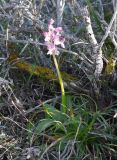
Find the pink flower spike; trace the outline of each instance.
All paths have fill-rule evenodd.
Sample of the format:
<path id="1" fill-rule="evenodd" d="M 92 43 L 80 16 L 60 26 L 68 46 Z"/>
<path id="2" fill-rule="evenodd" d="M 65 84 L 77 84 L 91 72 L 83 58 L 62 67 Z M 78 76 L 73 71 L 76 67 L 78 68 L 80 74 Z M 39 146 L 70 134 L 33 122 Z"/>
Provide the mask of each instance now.
<path id="1" fill-rule="evenodd" d="M 54 30 L 58 33 L 63 31 L 62 27 L 58 27 Z"/>
<path id="2" fill-rule="evenodd" d="M 53 53 L 53 52 L 49 50 L 47 53 L 47 55 L 52 55 Z"/>
<path id="3" fill-rule="evenodd" d="M 50 33 L 48 32 L 44 32 L 45 40 L 46 42 L 50 41 L 51 37 Z"/>
<path id="4" fill-rule="evenodd" d="M 65 47 L 64 43 L 62 43 L 60 44 L 62 48 L 66 48 Z"/>
<path id="5" fill-rule="evenodd" d="M 55 28 L 53 26 L 54 20 L 52 18 L 49 22 L 48 27 L 49 32 L 54 31 Z"/>
<path id="6" fill-rule="evenodd" d="M 48 33 L 49 32 L 45 32 L 42 34 L 46 37 Z"/>
<path id="7" fill-rule="evenodd" d="M 60 37 L 58 35 L 54 35 L 53 40 L 54 38 L 54 44 L 56 45 L 60 45 L 61 43 L 60 41 Z"/>
<path id="8" fill-rule="evenodd" d="M 62 30 L 63 32 L 62 27 L 53 28 L 55 27 L 53 25 L 54 21 L 55 20 L 51 19 L 48 25 L 48 32 L 44 32 L 45 41 L 46 47 L 47 45 L 48 52 L 47 54 L 53 55 L 51 54 L 59 55 L 59 50 L 58 52 L 57 46 L 59 45 L 63 48 L 65 48 L 64 41 L 65 43 L 65 40 L 61 35 Z"/>
<path id="9" fill-rule="evenodd" d="M 55 53 L 53 54 L 58 55 L 60 54 L 60 53 L 57 49 Z"/>
<path id="10" fill-rule="evenodd" d="M 56 46 L 55 45 L 50 43 L 49 45 L 49 43 L 47 44 L 48 50 L 53 51 L 51 50 L 56 50 Z"/>
<path id="11" fill-rule="evenodd" d="M 60 38 L 60 44 L 62 48 L 65 48 L 64 41 L 65 43 L 65 38 L 61 37 Z"/>
<path id="12" fill-rule="evenodd" d="M 53 25 L 54 22 L 56 22 L 52 19 L 50 19 L 49 24 L 49 25 Z"/>

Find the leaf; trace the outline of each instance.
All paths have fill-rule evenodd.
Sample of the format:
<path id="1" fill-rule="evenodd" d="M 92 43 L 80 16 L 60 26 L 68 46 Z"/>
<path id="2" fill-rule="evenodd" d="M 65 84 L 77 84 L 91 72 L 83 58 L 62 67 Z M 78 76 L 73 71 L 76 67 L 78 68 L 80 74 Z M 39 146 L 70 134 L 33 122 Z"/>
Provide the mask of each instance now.
<path id="1" fill-rule="evenodd" d="M 60 121 L 56 121 L 52 119 L 44 119 L 40 121 L 39 122 L 35 130 L 36 133 L 39 134 L 44 131 L 49 127 L 53 126 L 61 129 L 65 132 L 66 132 L 66 130 L 64 126 Z"/>
<path id="2" fill-rule="evenodd" d="M 46 104 L 44 105 L 45 111 L 46 112 L 48 117 L 53 119 L 54 120 L 59 121 L 63 123 L 68 120 L 69 116 L 61 111 L 60 111 L 56 109 L 52 106 L 50 105 Z"/>
<path id="3" fill-rule="evenodd" d="M 29 131 L 33 131 L 32 130 L 34 126 L 32 123 L 32 122 L 29 121 L 26 126 L 26 127 Z M 29 132 L 28 133 L 29 138 L 31 138 L 32 134 L 33 133 Z"/>
<path id="4" fill-rule="evenodd" d="M 117 91 L 113 89 L 109 89 L 109 91 L 113 97 L 114 96 L 117 97 Z"/>
<path id="5" fill-rule="evenodd" d="M 39 122 L 35 130 L 35 132 L 39 134 L 49 127 L 52 126 L 52 125 L 54 121 L 51 119 L 43 119 L 40 121 Z"/>

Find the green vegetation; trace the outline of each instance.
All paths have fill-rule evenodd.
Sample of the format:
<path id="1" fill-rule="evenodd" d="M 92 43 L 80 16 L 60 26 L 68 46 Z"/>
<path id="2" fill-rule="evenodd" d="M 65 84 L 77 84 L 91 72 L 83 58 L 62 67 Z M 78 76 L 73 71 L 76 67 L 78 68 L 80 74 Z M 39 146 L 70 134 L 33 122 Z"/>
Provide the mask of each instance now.
<path id="1" fill-rule="evenodd" d="M 1 0 L 0 3 L 0 88 L 0 160 L 89 160 L 117 160 L 117 57 L 116 53 L 117 29 L 116 18 L 110 26 L 113 15 L 116 11 L 114 1 L 110 0 L 102 0 L 98 1 L 92 0 L 76 0 L 62 1 L 64 7 L 60 7 L 59 0 L 43 0 L 35 1 L 23 0 L 19 1 L 7 0 Z M 102 65 L 102 71 L 95 75 L 97 68 Z M 102 59 L 104 64 L 100 63 Z"/>

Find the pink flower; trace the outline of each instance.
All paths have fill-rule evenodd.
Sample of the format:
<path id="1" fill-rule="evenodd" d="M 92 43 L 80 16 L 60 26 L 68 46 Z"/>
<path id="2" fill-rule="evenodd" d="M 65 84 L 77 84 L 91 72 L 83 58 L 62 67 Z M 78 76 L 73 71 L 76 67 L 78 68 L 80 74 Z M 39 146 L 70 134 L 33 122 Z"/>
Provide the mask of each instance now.
<path id="1" fill-rule="evenodd" d="M 49 31 L 55 30 L 54 29 L 53 25 L 54 21 L 52 18 L 49 22 L 48 27 Z"/>
<path id="2" fill-rule="evenodd" d="M 63 32 L 62 27 L 60 27 L 54 28 L 53 25 L 54 21 L 55 20 L 51 19 L 48 25 L 48 32 L 44 32 L 45 39 L 46 45 L 48 49 L 48 53 L 46 53 L 51 55 L 53 54 L 58 55 L 59 53 L 59 51 L 57 49 L 57 45 L 59 45 L 63 48 L 65 48 L 64 41 L 65 43 L 65 38 L 62 37 L 61 34 Z"/>
<path id="3" fill-rule="evenodd" d="M 46 43 L 48 41 L 50 41 L 51 37 L 50 33 L 48 32 L 44 32 L 45 39 Z"/>
<path id="4" fill-rule="evenodd" d="M 56 29 L 55 27 L 55 31 L 57 34 L 61 34 L 59 33 L 63 31 L 62 28 L 63 27 L 57 27 Z"/>

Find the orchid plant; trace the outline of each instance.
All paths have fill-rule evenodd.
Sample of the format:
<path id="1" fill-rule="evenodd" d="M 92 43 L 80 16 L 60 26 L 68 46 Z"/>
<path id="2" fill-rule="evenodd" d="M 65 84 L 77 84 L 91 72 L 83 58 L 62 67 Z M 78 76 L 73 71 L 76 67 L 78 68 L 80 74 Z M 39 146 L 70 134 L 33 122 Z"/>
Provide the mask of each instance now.
<path id="1" fill-rule="evenodd" d="M 53 23 L 54 25 L 54 21 L 55 20 L 51 19 L 48 25 L 48 32 L 44 32 L 45 42 L 46 45 L 48 50 L 47 54 L 50 55 L 54 56 L 53 57 L 53 60 L 56 68 L 59 81 L 61 87 L 62 101 L 62 111 L 65 112 L 66 112 L 66 104 L 65 93 L 64 86 L 61 74 L 59 68 L 58 61 L 57 63 L 56 55 L 59 55 L 59 52 L 57 46 L 59 45 L 63 48 L 65 48 L 64 41 L 65 43 L 65 38 L 61 36 L 62 31 L 63 33 L 62 27 L 60 27 L 54 28 Z"/>

